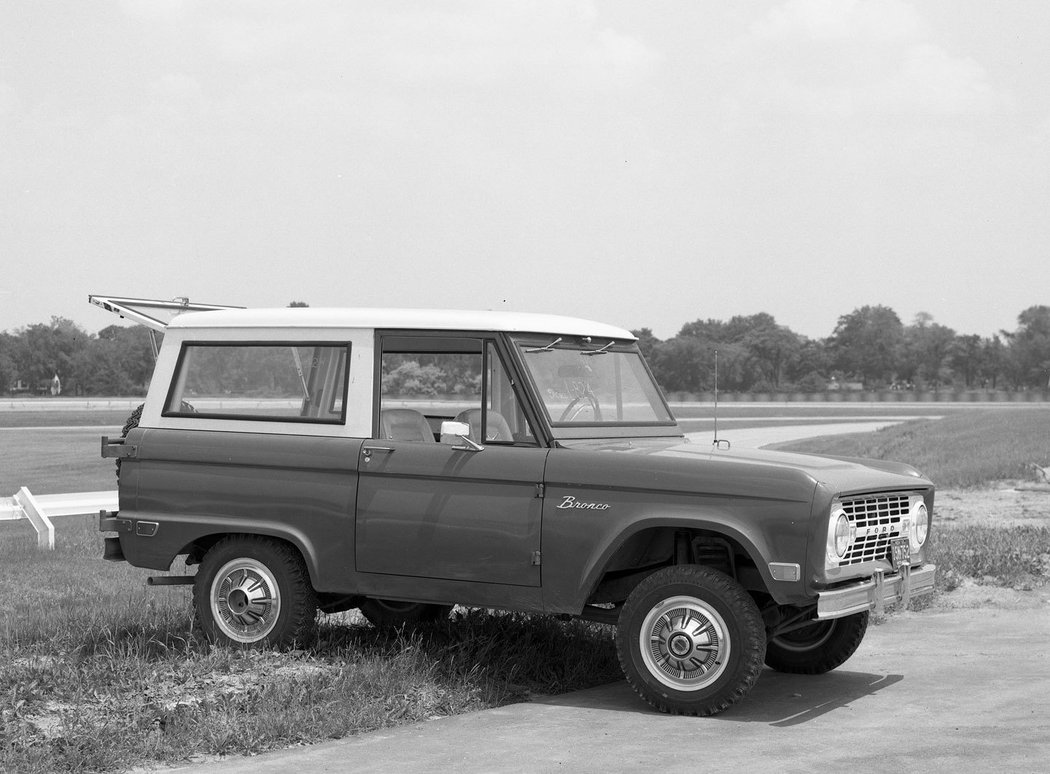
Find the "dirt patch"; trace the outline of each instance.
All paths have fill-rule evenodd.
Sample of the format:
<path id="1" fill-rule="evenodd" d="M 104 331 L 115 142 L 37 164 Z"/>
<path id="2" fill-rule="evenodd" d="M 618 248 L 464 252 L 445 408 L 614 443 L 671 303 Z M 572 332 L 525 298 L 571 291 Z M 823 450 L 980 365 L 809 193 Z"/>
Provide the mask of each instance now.
<path id="1" fill-rule="evenodd" d="M 930 607 L 938 609 L 952 609 L 956 610 L 967 609 L 990 608 L 1005 610 L 1024 610 L 1046 608 L 1050 607 L 1050 587 L 1046 586 L 1026 590 L 983 584 L 974 579 L 965 578 L 958 587 L 947 593 L 938 593 Z"/>
<path id="2" fill-rule="evenodd" d="M 1002 481 L 983 489 L 954 489 L 938 490 L 936 494 L 934 517 L 935 528 L 949 528 L 953 526 L 992 525 L 1007 527 L 1025 526 L 1040 527 L 1050 527 L 1050 486 L 1023 482 Z"/>

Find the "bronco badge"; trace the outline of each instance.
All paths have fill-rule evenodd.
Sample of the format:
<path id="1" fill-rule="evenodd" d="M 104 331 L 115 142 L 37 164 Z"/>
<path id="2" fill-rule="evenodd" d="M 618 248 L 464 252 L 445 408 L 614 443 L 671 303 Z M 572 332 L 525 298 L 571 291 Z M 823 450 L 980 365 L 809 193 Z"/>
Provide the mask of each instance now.
<path id="1" fill-rule="evenodd" d="M 602 503 L 578 501 L 574 496 L 564 496 L 562 502 L 555 506 L 560 509 L 577 509 L 600 510 L 606 510 L 610 508 L 610 504 Z"/>

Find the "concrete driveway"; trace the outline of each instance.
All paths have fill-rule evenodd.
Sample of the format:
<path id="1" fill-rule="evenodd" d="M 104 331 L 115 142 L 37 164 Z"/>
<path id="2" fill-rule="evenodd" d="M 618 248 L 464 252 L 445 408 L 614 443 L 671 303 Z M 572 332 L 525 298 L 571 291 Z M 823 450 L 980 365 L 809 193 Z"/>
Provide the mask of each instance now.
<path id="1" fill-rule="evenodd" d="M 833 423 L 793 425 L 785 424 L 746 428 L 735 428 L 731 425 L 719 427 L 719 438 L 730 442 L 732 447 L 751 449 L 797 441 L 813 437 L 871 432 L 903 422 L 907 418 L 885 418 L 876 420 L 845 421 Z M 709 445 L 713 442 L 713 431 L 686 432 L 687 437 L 694 443 Z"/>
<path id="2" fill-rule="evenodd" d="M 969 771 L 1050 772 L 1050 600 L 1042 598 L 1027 610 L 977 609 L 897 614 L 870 628 L 861 649 L 842 667 L 827 675 L 812 677 L 782 675 L 767 669 L 746 701 L 714 719 L 674 717 L 651 712 L 623 682 L 582 692 L 399 728 L 305 748 L 174 769 L 199 774 L 270 774 L 299 772 L 637 772 L 755 771 L 764 772 L 928 772 Z"/>

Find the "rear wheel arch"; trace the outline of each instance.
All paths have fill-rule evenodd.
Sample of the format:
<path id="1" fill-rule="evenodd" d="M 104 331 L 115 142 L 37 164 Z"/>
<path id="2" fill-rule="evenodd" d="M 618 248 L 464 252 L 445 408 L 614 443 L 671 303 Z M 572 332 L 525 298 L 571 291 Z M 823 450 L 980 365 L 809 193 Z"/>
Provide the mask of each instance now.
<path id="1" fill-rule="evenodd" d="M 305 565 L 311 585 L 317 587 L 317 558 L 310 549 L 311 543 L 303 536 L 291 531 L 272 528 L 262 528 L 250 530 L 210 531 L 195 538 L 184 546 L 176 555 L 186 555 L 186 565 L 200 564 L 206 554 L 217 544 L 229 538 L 259 538 L 272 540 L 287 545 L 300 556 Z"/>

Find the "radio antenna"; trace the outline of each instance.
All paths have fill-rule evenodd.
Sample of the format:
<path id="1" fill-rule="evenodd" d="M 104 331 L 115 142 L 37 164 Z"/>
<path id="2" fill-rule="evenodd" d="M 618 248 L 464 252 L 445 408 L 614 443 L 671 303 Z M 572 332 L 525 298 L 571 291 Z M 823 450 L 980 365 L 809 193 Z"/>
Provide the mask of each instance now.
<path id="1" fill-rule="evenodd" d="M 718 427 L 717 423 L 718 415 L 718 351 L 716 348 L 714 351 L 714 438 L 713 445 L 717 446 L 719 442 L 718 439 Z"/>
<path id="2" fill-rule="evenodd" d="M 718 352 L 716 348 L 714 351 L 714 435 L 713 446 L 720 448 L 722 443 L 726 444 L 725 448 L 730 448 L 730 441 L 721 441 L 718 437 Z"/>

